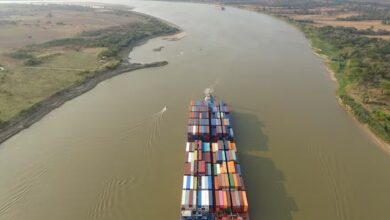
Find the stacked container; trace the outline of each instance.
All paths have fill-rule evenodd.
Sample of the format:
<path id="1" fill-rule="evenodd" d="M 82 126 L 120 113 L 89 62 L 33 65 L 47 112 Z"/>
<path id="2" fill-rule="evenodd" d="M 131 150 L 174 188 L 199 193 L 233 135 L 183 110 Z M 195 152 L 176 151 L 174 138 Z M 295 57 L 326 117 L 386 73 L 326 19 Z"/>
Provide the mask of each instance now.
<path id="1" fill-rule="evenodd" d="M 219 213 L 229 212 L 234 215 L 235 214 L 247 213 L 248 209 L 248 204 L 243 181 L 241 174 L 241 168 L 238 161 L 236 145 L 234 141 L 234 136 L 230 118 L 230 109 L 223 101 L 214 103 L 210 105 L 211 113 L 211 128 L 212 134 L 211 138 L 213 141 L 212 146 L 212 150 L 214 157 L 214 184 L 216 203 L 216 212 Z"/>
<path id="2" fill-rule="evenodd" d="M 241 168 L 238 161 L 237 153 L 237 149 L 234 139 L 233 130 L 231 124 L 229 107 L 223 102 L 211 101 L 191 101 L 189 109 L 189 115 L 187 131 L 188 139 L 185 148 L 186 149 L 182 192 L 181 211 L 182 219 L 188 220 L 203 219 L 217 220 L 224 219 L 237 219 L 249 220 L 247 198 L 242 177 Z"/>

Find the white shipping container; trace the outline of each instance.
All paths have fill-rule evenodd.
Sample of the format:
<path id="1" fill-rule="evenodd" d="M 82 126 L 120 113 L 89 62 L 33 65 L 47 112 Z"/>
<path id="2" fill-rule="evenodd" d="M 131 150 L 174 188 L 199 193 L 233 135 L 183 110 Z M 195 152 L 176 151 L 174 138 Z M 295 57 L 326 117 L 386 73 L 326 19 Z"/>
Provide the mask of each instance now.
<path id="1" fill-rule="evenodd" d="M 203 203 L 202 201 L 202 206 L 207 207 L 210 205 L 209 196 L 209 191 L 207 190 L 203 190 L 202 193 L 202 199 Z"/>
<path id="2" fill-rule="evenodd" d="M 186 162 L 192 162 L 195 160 L 193 159 L 194 157 L 193 153 L 194 154 L 193 152 L 189 152 L 188 155 L 188 161 Z"/>
<path id="3" fill-rule="evenodd" d="M 201 194 L 200 192 L 201 196 L 201 207 L 204 207 L 206 202 L 205 200 L 204 191 L 205 190 L 201 190 Z"/>
<path id="4" fill-rule="evenodd" d="M 189 208 L 189 200 L 188 202 L 189 198 L 189 190 L 185 190 L 185 199 L 184 206 L 185 208 Z"/>
<path id="5" fill-rule="evenodd" d="M 187 185 L 187 176 L 183 176 L 183 187 L 181 188 L 186 189 Z"/>
<path id="6" fill-rule="evenodd" d="M 196 203 L 197 197 L 197 193 L 196 192 L 198 191 L 193 191 L 193 202 L 192 203 L 194 208 Z"/>
<path id="7" fill-rule="evenodd" d="M 215 171 L 218 176 L 221 172 L 220 165 L 221 164 L 214 164 L 215 168 L 216 167 Z"/>
<path id="8" fill-rule="evenodd" d="M 184 208 L 186 204 L 186 190 L 182 190 L 182 195 L 181 204 Z"/>
<path id="9" fill-rule="evenodd" d="M 204 200 L 203 205 L 204 206 L 208 206 L 208 197 L 207 190 L 203 190 L 202 192 L 203 202 Z"/>
<path id="10" fill-rule="evenodd" d="M 193 176 L 189 176 L 190 185 L 190 189 L 193 189 L 194 185 L 193 182 L 194 184 L 194 177 Z"/>
<path id="11" fill-rule="evenodd" d="M 197 177 L 195 176 L 184 176 L 183 179 L 183 189 L 187 190 L 191 189 L 192 190 L 196 190 L 197 186 Z"/>

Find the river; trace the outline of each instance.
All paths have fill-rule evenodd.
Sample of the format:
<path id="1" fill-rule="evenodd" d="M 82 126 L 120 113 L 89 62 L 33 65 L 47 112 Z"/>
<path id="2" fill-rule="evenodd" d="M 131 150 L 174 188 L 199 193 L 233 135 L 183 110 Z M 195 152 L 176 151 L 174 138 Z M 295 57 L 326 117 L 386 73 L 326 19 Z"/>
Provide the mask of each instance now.
<path id="1" fill-rule="evenodd" d="M 251 218 L 257 220 L 390 220 L 390 158 L 370 138 L 367 134 L 339 105 L 335 97 L 336 87 L 327 74 L 325 66 L 312 52 L 308 42 L 300 31 L 282 21 L 266 15 L 230 8 L 223 12 L 213 5 L 165 2 L 119 2 L 135 6 L 137 11 L 155 16 L 180 26 L 188 35 L 177 41 L 154 39 L 130 53 L 132 61 L 149 62 L 167 59 L 167 66 L 136 71 L 121 75 L 99 84 L 96 88 L 53 111 L 40 121 L 0 145 L 0 220 L 70 219 L 75 220 L 98 219 L 178 219 L 181 191 L 188 104 L 191 99 L 202 98 L 202 91 L 208 87 L 214 87 L 216 97 L 222 99 L 232 106 L 234 128 L 237 138 L 239 154 L 248 195 Z M 160 53 L 152 50 L 164 45 Z"/>

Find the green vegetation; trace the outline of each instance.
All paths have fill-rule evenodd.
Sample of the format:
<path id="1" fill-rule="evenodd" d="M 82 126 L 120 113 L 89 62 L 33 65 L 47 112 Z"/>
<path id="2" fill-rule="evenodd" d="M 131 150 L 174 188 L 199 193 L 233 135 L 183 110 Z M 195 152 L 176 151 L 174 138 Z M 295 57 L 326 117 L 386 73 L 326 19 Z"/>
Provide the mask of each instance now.
<path id="1" fill-rule="evenodd" d="M 25 49 L 22 49 L 15 51 L 9 54 L 10 56 L 11 57 L 15 59 L 29 59 L 33 57 L 29 50 Z"/>
<path id="2" fill-rule="evenodd" d="M 83 32 L 81 35 L 74 38 L 69 38 L 51 41 L 42 45 L 45 47 L 56 47 L 60 46 L 73 47 L 104 47 L 108 49 L 104 51 L 99 55 L 102 57 L 117 57 L 119 52 L 126 47 L 131 44 L 145 38 L 158 34 L 168 34 L 177 31 L 177 29 L 169 26 L 161 22 L 156 19 L 149 19 L 149 21 L 145 23 L 138 22 L 125 25 L 112 27 L 96 31 Z"/>
<path id="3" fill-rule="evenodd" d="M 385 40 L 365 37 L 357 35 L 352 29 L 348 28 L 327 26 L 319 28 L 308 25 L 299 24 L 306 35 L 312 42 L 313 47 L 320 49 L 320 53 L 327 56 L 330 62 L 330 67 L 336 74 L 339 84 L 338 93 L 344 104 L 349 106 L 354 115 L 363 123 L 368 124 L 375 133 L 386 141 L 390 142 L 390 119 L 388 102 L 390 97 L 390 42 Z"/>
<path id="4" fill-rule="evenodd" d="M 169 34 L 177 31 L 177 29 L 155 19 L 139 16 L 137 19 L 125 25 L 114 26 L 94 31 L 85 31 L 73 37 L 63 39 L 53 40 L 40 44 L 31 45 L 0 55 L 7 58 L 7 63 L 4 63 L 5 70 L 0 73 L 0 127 L 7 125 L 9 121 L 22 115 L 27 114 L 39 107 L 40 103 L 48 97 L 78 83 L 82 82 L 103 71 L 116 69 L 121 64 L 122 60 L 120 53 L 130 46 L 142 40 L 156 35 Z"/>
<path id="5" fill-rule="evenodd" d="M 24 64 L 28 66 L 35 66 L 41 64 L 42 62 L 41 60 L 35 57 L 30 57 L 32 58 L 27 59 Z"/>

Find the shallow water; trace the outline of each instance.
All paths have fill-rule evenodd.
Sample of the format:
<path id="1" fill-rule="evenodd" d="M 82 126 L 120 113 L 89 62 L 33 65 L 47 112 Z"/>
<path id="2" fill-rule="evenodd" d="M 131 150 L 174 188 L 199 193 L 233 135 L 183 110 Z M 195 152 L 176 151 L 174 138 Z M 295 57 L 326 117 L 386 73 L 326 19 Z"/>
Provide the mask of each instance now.
<path id="1" fill-rule="evenodd" d="M 187 107 L 191 99 L 202 98 L 202 90 L 213 85 L 216 96 L 231 105 L 240 158 L 247 191 L 252 219 L 267 220 L 368 220 L 390 220 L 390 159 L 338 104 L 335 98 L 335 85 L 329 78 L 321 61 L 312 54 L 308 42 L 298 30 L 280 20 L 264 15 L 231 8 L 223 12 L 211 5 L 162 2 L 126 2 L 138 11 L 158 17 L 178 25 L 187 32 L 187 36 L 178 41 L 154 39 L 133 51 L 130 56 L 134 62 L 170 61 L 167 66 L 130 72 L 101 83 L 93 90 L 65 104 L 28 129 L 23 131 L 0 146 L 0 219 L 178 219 L 186 133 Z M 164 45 L 160 53 L 152 50 Z"/>

